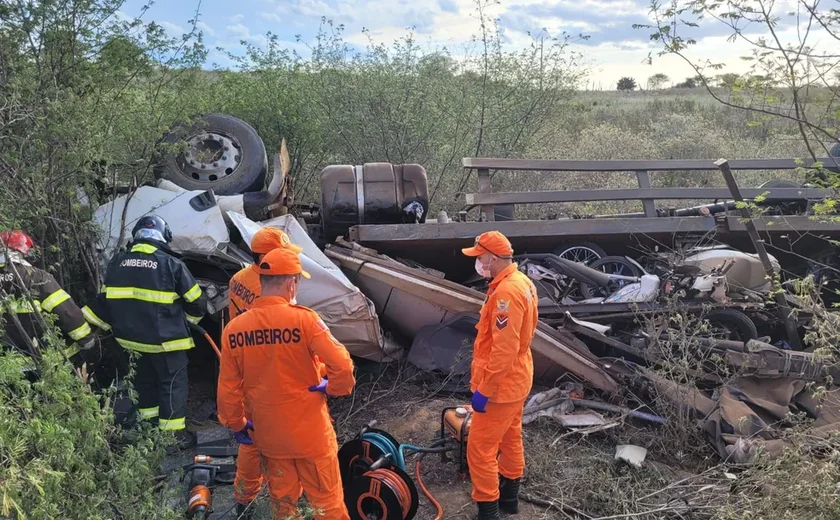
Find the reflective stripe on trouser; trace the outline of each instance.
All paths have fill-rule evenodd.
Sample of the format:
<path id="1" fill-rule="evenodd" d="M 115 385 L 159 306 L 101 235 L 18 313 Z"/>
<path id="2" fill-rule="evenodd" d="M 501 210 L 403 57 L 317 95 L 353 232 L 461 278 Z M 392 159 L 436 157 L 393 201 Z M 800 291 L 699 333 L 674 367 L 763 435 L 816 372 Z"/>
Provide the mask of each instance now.
<path id="1" fill-rule="evenodd" d="M 157 419 L 159 415 L 159 406 L 147 408 L 140 408 L 138 409 L 141 419 L 146 420 Z"/>
<path id="2" fill-rule="evenodd" d="M 236 473 L 234 485 L 234 495 L 237 501 L 242 504 L 249 504 L 255 499 L 262 487 L 263 481 L 263 469 L 262 458 L 256 446 L 252 445 L 240 444 L 238 450 L 236 465 Z"/>
<path id="3" fill-rule="evenodd" d="M 467 457 L 470 476 L 473 486 L 472 497 L 475 502 L 491 502 L 499 499 L 499 474 L 512 480 L 523 476 L 525 465 L 524 452 L 522 440 L 522 417 L 525 400 L 512 403 L 488 403 L 485 414 L 477 413 L 472 415 L 467 446 Z"/>
<path id="4" fill-rule="evenodd" d="M 284 459 L 266 458 L 266 478 L 268 482 L 275 518 L 279 519 L 297 517 L 297 502 L 301 495 L 301 489 L 305 492 L 309 503 L 316 512 L 314 518 L 326 520 L 350 520 L 344 500 L 337 453 L 331 453 L 326 456 L 312 459 Z"/>
<path id="5" fill-rule="evenodd" d="M 158 409 L 159 429 L 174 431 L 184 429 L 187 406 L 188 384 L 187 366 L 188 360 L 186 351 L 177 351 L 152 354 L 140 354 L 136 361 L 136 371 L 134 385 L 138 395 L 138 409 L 143 410 Z"/>

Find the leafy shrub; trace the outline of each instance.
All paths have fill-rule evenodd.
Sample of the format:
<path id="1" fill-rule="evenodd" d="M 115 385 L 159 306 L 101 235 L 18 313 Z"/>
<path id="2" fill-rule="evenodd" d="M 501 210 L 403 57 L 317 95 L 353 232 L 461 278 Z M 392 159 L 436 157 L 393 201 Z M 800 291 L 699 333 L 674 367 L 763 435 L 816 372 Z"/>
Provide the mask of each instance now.
<path id="1" fill-rule="evenodd" d="M 165 506 L 165 496 L 155 488 L 155 477 L 165 454 L 157 432 L 151 429 L 135 433 L 127 443 L 126 433 L 114 426 L 113 415 L 108 405 L 109 395 L 98 396 L 88 388 L 54 349 L 48 349 L 39 365 L 40 378 L 31 384 L 23 370 L 36 368 L 33 360 L 15 353 L 0 355 L 0 516 L 30 520 L 63 518 L 86 519 L 132 518 L 141 519 L 154 518 L 158 519 L 177 518 L 175 512 Z"/>

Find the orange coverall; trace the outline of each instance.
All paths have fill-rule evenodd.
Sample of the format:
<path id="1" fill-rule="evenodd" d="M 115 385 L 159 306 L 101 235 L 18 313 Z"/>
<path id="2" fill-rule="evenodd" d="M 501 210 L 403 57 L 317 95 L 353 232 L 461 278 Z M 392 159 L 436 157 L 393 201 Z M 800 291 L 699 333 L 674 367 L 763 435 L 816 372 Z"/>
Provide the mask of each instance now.
<path id="1" fill-rule="evenodd" d="M 321 381 L 319 359 L 324 363 L 329 381 L 326 392 L 330 395 L 349 395 L 354 386 L 353 364 L 348 352 L 332 335 L 327 327 L 313 310 L 292 304 L 282 297 L 264 297 L 257 300 L 249 311 L 232 320 L 225 328 L 222 337 L 222 355 L 217 403 L 220 422 L 235 431 L 243 429 L 248 419 L 255 425 L 252 434 L 258 455 L 265 463 L 265 474 L 279 519 L 294 514 L 301 492 L 305 492 L 311 505 L 321 511 L 325 520 L 345 520 L 349 518 L 344 502 L 337 457 L 337 441 L 324 394 L 307 390 Z M 243 503 L 250 502 L 259 490 L 260 474 L 243 475 L 245 488 L 237 497 Z"/>
<path id="2" fill-rule="evenodd" d="M 263 480 L 260 465 L 260 456 L 256 444 L 241 444 L 238 449 L 237 468 L 234 489 L 235 498 L 242 504 L 248 504 L 254 499 L 262 486 Z M 240 270 L 232 277 L 229 286 L 229 315 L 231 319 L 245 312 L 252 307 L 261 294 L 260 278 L 255 265 L 251 265 Z M 326 377 L 326 368 L 319 360 L 321 377 Z M 281 243 L 277 241 L 277 247 L 284 247 Z"/>
<path id="3" fill-rule="evenodd" d="M 530 346 L 535 333 L 538 320 L 538 298 L 533 283 L 519 271 L 516 264 L 511 264 L 493 279 L 480 314 L 471 367 L 471 389 L 489 398 L 485 413 L 473 413 L 467 448 L 468 464 L 473 485 L 472 498 L 477 502 L 491 502 L 499 499 L 499 474 L 512 480 L 523 476 L 525 464 L 521 422 L 525 401 L 533 384 L 533 362 Z"/>

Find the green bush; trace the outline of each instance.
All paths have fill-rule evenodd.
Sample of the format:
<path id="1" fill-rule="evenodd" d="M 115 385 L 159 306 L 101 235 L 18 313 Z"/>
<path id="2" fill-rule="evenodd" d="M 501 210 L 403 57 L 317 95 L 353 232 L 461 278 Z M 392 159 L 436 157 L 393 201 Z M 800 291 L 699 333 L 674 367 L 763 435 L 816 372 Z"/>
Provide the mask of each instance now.
<path id="1" fill-rule="evenodd" d="M 34 360 L 15 353 L 0 355 L 0 516 L 21 519 L 45 519 L 176 518 L 175 512 L 166 507 L 164 494 L 155 490 L 155 477 L 165 454 L 161 439 L 153 429 L 136 433 L 127 444 L 124 432 L 114 425 L 113 414 L 108 404 L 109 395 L 99 396 L 93 393 L 54 349 L 48 349 L 39 365 L 40 378 L 31 384 L 23 372 L 25 368 L 35 368 Z"/>

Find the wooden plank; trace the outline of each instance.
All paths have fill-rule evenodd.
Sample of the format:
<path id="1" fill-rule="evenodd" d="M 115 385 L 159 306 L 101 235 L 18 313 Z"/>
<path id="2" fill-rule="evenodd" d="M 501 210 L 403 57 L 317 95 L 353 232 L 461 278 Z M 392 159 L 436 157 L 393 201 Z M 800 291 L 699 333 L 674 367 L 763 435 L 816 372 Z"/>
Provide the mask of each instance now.
<path id="1" fill-rule="evenodd" d="M 806 216 L 770 216 L 753 219 L 756 229 L 763 232 L 781 233 L 830 232 L 840 232 L 840 221 L 834 222 L 825 218 L 818 218 Z M 726 228 L 731 232 L 746 232 L 747 228 L 741 217 L 726 217 Z"/>
<path id="2" fill-rule="evenodd" d="M 651 189 L 651 185 L 649 173 L 648 171 L 637 171 L 636 173 L 638 184 L 640 189 Z M 650 217 L 656 217 L 656 208 L 654 199 L 642 199 L 642 202 L 645 216 Z"/>
<path id="3" fill-rule="evenodd" d="M 478 185 L 479 193 L 485 195 L 490 195 L 492 190 L 491 181 L 488 169 L 478 169 Z M 495 220 L 495 214 L 493 205 L 484 204 L 480 209 L 484 219 L 491 222 Z"/>
<path id="4" fill-rule="evenodd" d="M 462 166 L 467 169 L 549 171 L 616 171 L 620 172 L 693 170 L 704 171 L 718 171 L 713 160 L 655 160 L 633 161 L 588 161 L 542 160 L 486 158 L 462 158 Z M 730 161 L 731 170 L 791 170 L 801 166 L 810 167 L 814 164 L 813 160 L 808 159 L 799 164 L 793 159 L 750 159 Z M 823 158 L 819 162 L 833 171 L 838 171 L 836 158 Z"/>
<path id="5" fill-rule="evenodd" d="M 418 224 L 368 225 L 355 226 L 350 229 L 350 235 L 353 240 L 365 244 L 371 244 L 387 242 L 403 242 L 408 243 L 421 241 L 452 240 L 471 244 L 476 236 L 487 231 L 498 230 L 510 239 L 534 237 L 591 237 L 599 235 L 624 235 L 636 233 L 653 234 L 694 233 L 704 233 L 717 230 L 715 220 L 711 217 L 661 217 L 659 218 L 619 219 L 579 219 L 488 222 L 479 222 L 436 224 Z"/>
<path id="6" fill-rule="evenodd" d="M 576 202 L 655 199 L 694 200 L 731 200 L 731 194 L 727 188 L 650 188 L 646 189 L 620 189 L 598 190 L 520 192 L 465 194 L 466 205 L 505 204 L 532 204 L 566 202 Z M 779 188 L 777 189 L 749 189 L 741 190 L 744 196 L 751 199 L 765 194 L 766 200 L 787 200 L 800 199 L 821 200 L 829 195 L 829 191 L 813 189 Z"/>

